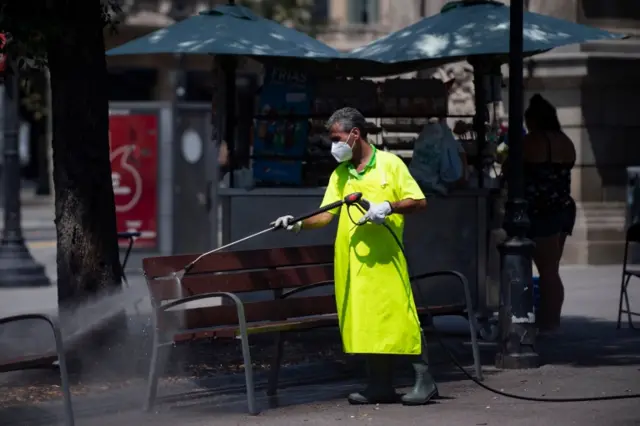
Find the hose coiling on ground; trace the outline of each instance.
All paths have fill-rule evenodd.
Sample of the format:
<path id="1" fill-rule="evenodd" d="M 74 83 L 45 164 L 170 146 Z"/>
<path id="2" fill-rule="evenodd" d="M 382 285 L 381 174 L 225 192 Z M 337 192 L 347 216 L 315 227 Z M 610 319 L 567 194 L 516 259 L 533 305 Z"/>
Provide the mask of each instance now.
<path id="1" fill-rule="evenodd" d="M 640 398 L 640 394 L 613 395 L 609 396 L 591 397 L 559 398 L 551 398 L 531 397 L 504 392 L 486 385 L 475 378 L 464 368 L 447 347 L 444 342 L 441 335 L 434 325 L 433 328 L 437 341 L 444 350 L 451 362 L 463 373 L 466 378 L 482 388 L 495 394 L 508 398 L 526 401 L 556 403 L 584 402 L 603 401 L 617 400 L 636 399 Z M 400 249 L 408 264 L 408 258 L 404 250 L 403 244 L 386 222 L 382 224 L 389 232 Z M 349 209 L 355 205 L 364 213 L 364 209 L 359 205 L 353 204 L 347 207 L 347 213 L 352 223 L 356 226 L 364 225 L 364 223 L 359 223 L 353 220 Z M 433 325 L 433 316 L 429 311 L 427 306 L 424 306 L 430 321 Z M 469 316 L 469 321 L 477 321 Z M 421 299 L 424 299 L 421 293 Z"/>

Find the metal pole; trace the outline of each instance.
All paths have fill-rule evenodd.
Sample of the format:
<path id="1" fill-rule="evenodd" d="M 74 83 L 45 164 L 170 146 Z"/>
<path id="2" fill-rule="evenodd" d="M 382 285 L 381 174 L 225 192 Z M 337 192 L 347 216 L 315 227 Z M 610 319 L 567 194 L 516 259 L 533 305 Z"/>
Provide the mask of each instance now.
<path id="1" fill-rule="evenodd" d="M 485 63 L 481 58 L 471 62 L 474 70 L 475 94 L 475 114 L 473 122 L 473 127 L 476 134 L 476 140 L 477 154 L 476 161 L 474 165 L 478 178 L 478 188 L 484 188 L 485 150 L 486 152 L 486 124 L 487 120 L 486 109 L 486 103 L 484 85 L 484 77 L 487 67 Z"/>
<path id="2" fill-rule="evenodd" d="M 218 57 L 221 62 L 222 68 L 224 72 L 225 86 L 225 103 L 224 107 L 225 113 L 225 130 L 224 139 L 227 143 L 228 155 L 229 181 L 229 188 L 235 188 L 234 175 L 237 164 L 237 157 L 238 151 L 236 145 L 236 114 L 237 110 L 236 101 L 236 94 L 237 90 L 236 85 L 237 60 L 233 57 Z"/>
<path id="3" fill-rule="evenodd" d="M 20 189 L 21 183 L 19 153 L 18 149 L 19 125 L 19 77 L 17 67 L 11 67 L 7 62 L 7 74 L 5 78 L 4 121 L 4 143 L 3 147 L 4 163 L 3 171 L 4 225 L 0 247 L 0 287 L 26 287 L 47 286 L 51 285 L 45 273 L 44 267 L 34 260 L 25 244 L 21 226 L 21 210 Z"/>
<path id="4" fill-rule="evenodd" d="M 52 172 L 51 174 L 52 165 L 50 153 L 51 142 L 51 111 L 50 80 L 49 71 L 46 70 L 43 77 L 38 77 L 43 79 L 43 95 L 46 96 L 47 103 L 46 104 L 46 120 L 44 124 L 45 135 L 38 138 L 38 183 L 36 191 L 36 195 L 50 195 L 53 187 L 52 182 Z"/>
<path id="5" fill-rule="evenodd" d="M 47 91 L 47 134 L 46 138 L 47 150 L 47 168 L 49 183 L 50 193 L 53 193 L 54 184 L 53 177 L 53 122 L 52 103 L 51 80 L 50 70 L 46 69 Z"/>
<path id="6" fill-rule="evenodd" d="M 178 143 L 181 137 L 183 131 L 180 113 L 180 103 L 183 102 L 186 96 L 186 72 L 185 57 L 182 53 L 175 56 L 175 66 L 171 74 L 171 84 L 172 90 L 171 105 L 173 125 L 173 137 L 174 143 Z"/>
<path id="7" fill-rule="evenodd" d="M 523 30 L 523 0 L 512 0 L 510 14 L 509 90 L 509 159 L 508 182 L 508 199 L 506 207 L 504 227 L 509 238 L 499 247 L 501 255 L 501 295 L 502 299 L 501 316 L 502 333 L 499 351 L 496 357 L 497 368 L 512 369 L 538 368 L 540 364 L 539 357 L 535 349 L 535 318 L 533 309 L 532 258 L 534 243 L 526 237 L 529 226 L 529 220 L 527 216 L 527 203 L 524 198 L 523 153 Z"/>

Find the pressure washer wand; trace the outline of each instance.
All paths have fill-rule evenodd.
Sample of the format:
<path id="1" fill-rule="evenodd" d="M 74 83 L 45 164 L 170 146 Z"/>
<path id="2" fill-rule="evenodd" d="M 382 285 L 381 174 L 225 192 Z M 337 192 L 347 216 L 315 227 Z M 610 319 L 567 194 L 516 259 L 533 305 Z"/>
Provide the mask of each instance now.
<path id="1" fill-rule="evenodd" d="M 202 254 L 188 264 L 180 271 L 178 273 L 186 274 L 202 259 L 207 256 L 226 249 L 233 246 L 261 235 L 282 228 L 280 227 L 272 226 L 270 227 L 258 232 L 227 244 Z M 306 219 L 342 206 L 343 204 L 350 205 L 358 203 L 362 200 L 362 193 L 353 193 L 348 195 L 343 199 L 324 206 L 312 212 L 302 215 L 291 220 L 290 223 L 296 223 Z"/>

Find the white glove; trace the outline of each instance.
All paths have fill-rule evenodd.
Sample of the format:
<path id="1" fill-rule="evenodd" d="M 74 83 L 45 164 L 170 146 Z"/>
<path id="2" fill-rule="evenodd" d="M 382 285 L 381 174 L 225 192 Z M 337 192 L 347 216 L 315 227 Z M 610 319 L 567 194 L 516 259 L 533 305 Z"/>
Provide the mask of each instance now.
<path id="1" fill-rule="evenodd" d="M 275 221 L 270 224 L 276 228 L 283 228 L 287 230 L 287 231 L 291 231 L 297 233 L 301 230 L 302 224 L 301 220 L 295 223 L 289 223 L 295 218 L 290 215 L 286 215 L 276 219 Z"/>
<path id="2" fill-rule="evenodd" d="M 385 218 L 392 213 L 392 208 L 389 202 L 387 201 L 377 204 L 371 204 L 369 209 L 362 219 L 361 222 L 368 220 L 376 224 L 380 224 L 384 223 Z"/>

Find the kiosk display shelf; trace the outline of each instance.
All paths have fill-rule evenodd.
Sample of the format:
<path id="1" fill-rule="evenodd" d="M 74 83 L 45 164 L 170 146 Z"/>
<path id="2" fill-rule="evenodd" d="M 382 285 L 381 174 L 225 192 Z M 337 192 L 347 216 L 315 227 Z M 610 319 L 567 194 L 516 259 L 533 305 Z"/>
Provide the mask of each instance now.
<path id="1" fill-rule="evenodd" d="M 267 70 L 267 79 L 259 95 L 258 110 L 254 118 L 254 139 L 253 162 L 255 185 L 259 187 L 306 187 L 325 186 L 336 164 L 330 154 L 330 144 L 325 126 L 327 120 L 334 111 L 347 106 L 355 108 L 364 114 L 370 124 L 367 130 L 369 140 L 380 149 L 391 151 L 409 162 L 411 158 L 412 142 L 430 117 L 447 117 L 447 91 L 445 85 L 438 79 L 388 79 L 383 82 L 348 79 L 324 80 L 313 82 L 295 74 Z"/>

